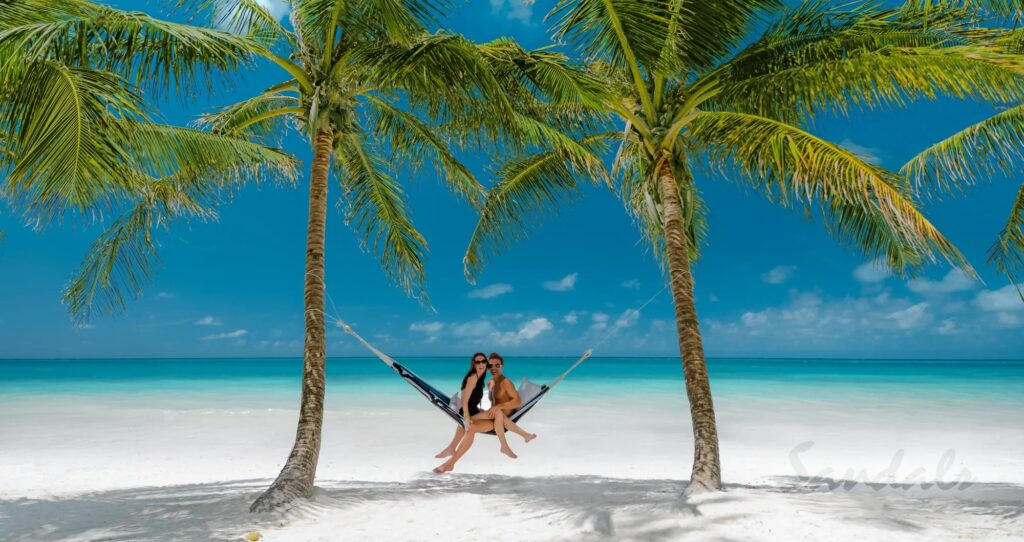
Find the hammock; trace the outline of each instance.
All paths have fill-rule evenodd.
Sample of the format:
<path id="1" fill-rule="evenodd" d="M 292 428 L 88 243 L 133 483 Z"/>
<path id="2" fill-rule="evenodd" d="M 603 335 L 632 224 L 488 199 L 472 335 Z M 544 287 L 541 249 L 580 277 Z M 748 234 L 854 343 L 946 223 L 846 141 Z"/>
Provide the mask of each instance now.
<path id="1" fill-rule="evenodd" d="M 458 394 L 454 397 L 449 397 L 398 362 L 369 343 L 342 321 L 337 320 L 338 324 L 348 333 L 354 337 L 365 347 L 390 367 L 409 384 L 416 389 L 436 407 L 443 412 L 457 424 L 462 425 L 463 419 L 459 412 L 460 405 L 457 399 Z M 514 422 L 518 421 L 544 398 L 549 391 L 592 354 L 592 349 L 587 349 L 568 369 L 549 384 L 538 386 L 524 377 L 518 389 L 522 405 L 509 416 L 510 420 Z M 493 430 L 484 434 L 496 434 Z"/>

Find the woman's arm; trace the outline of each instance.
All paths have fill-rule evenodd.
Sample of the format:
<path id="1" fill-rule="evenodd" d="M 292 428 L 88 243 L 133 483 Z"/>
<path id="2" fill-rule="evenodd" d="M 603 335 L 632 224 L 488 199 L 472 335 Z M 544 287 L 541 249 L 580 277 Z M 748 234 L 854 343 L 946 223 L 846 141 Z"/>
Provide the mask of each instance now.
<path id="1" fill-rule="evenodd" d="M 466 381 L 466 385 L 461 392 L 462 406 L 462 412 L 465 425 L 468 429 L 470 422 L 469 399 L 478 379 L 477 375 L 471 375 Z"/>

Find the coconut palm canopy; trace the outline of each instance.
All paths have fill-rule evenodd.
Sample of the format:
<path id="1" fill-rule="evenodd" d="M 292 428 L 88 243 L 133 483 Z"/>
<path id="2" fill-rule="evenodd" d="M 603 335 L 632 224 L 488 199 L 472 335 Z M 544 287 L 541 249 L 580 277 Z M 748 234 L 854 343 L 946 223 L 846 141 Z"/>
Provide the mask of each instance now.
<path id="1" fill-rule="evenodd" d="M 291 182 L 295 174 L 296 160 L 280 151 L 239 138 L 214 136 L 201 130 L 163 124 L 143 93 L 187 93 L 212 86 L 220 76 L 246 62 L 255 46 L 249 39 L 226 32 L 176 24 L 83 1 L 10 0 L 0 3 L 0 138 L 0 172 L 6 174 L 2 194 L 12 208 L 40 227 L 68 216 L 82 216 L 89 220 L 118 216 L 95 243 L 66 294 L 71 313 L 87 319 L 94 304 L 106 312 L 120 309 L 128 298 L 138 294 L 157 263 L 154 230 L 176 219 L 207 219 L 224 193 L 238 186 L 263 179 Z"/>
<path id="2" fill-rule="evenodd" d="M 1019 181 L 1020 166 L 1024 161 L 1024 104 L 1016 103 L 1008 106 L 1005 110 L 966 128 L 931 146 L 906 163 L 901 170 L 921 190 L 932 197 L 950 192 L 962 192 L 975 183 L 1005 176 Z M 988 262 L 1015 283 L 1023 279 L 1024 269 L 1024 184 L 1021 184 L 1014 199 L 1007 204 L 1009 215 L 1004 226 L 989 249 Z M 986 9 L 992 24 L 1002 24 L 1016 28 L 1020 22 L 1022 6 L 1018 1 L 985 1 L 971 2 Z M 1024 56 L 1024 31 L 1016 30 L 990 39 L 991 46 L 1009 55 Z"/>
<path id="3" fill-rule="evenodd" d="M 824 228 L 838 240 L 904 274 L 938 258 L 971 272 L 968 261 L 919 211 L 907 180 L 813 134 L 806 126 L 819 115 L 902 106 L 910 101 L 939 96 L 968 97 L 999 103 L 1011 102 L 1024 88 L 1017 72 L 1020 60 L 992 45 L 992 33 L 978 28 L 973 10 L 955 5 L 913 1 L 895 9 L 863 4 L 840 5 L 814 0 L 787 9 L 772 0 L 694 3 L 668 0 L 560 0 L 551 13 L 557 39 L 566 40 L 604 82 L 608 97 L 599 110 L 619 121 L 615 131 L 602 134 L 574 131 L 578 147 L 562 145 L 510 159 L 491 190 L 466 254 L 466 272 L 470 278 L 478 274 L 488 255 L 504 248 L 544 213 L 574 192 L 580 178 L 612 184 L 657 255 L 664 256 L 676 310 L 676 323 L 695 440 L 690 490 L 721 488 L 717 430 L 696 310 L 690 266 L 704 238 L 705 211 L 695 172 L 749 186 L 780 205 L 820 215 Z M 609 141 L 616 146 L 610 174 L 594 175 L 595 165 Z"/>

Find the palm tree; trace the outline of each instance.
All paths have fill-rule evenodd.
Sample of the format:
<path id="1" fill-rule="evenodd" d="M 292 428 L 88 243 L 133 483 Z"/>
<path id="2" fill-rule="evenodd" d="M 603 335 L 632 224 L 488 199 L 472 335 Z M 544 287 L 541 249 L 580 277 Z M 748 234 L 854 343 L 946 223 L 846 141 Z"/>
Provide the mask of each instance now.
<path id="1" fill-rule="evenodd" d="M 1018 101 L 996 114 L 964 129 L 929 147 L 907 162 L 900 170 L 923 192 L 932 195 L 944 193 L 960 193 L 979 180 L 997 175 L 1014 176 L 1018 174 L 1020 164 L 1024 162 L 1024 103 Z M 1013 283 L 1024 300 L 1024 295 L 1018 283 L 1024 273 L 1024 183 L 1022 183 L 1012 203 L 1008 219 L 989 250 L 987 263 L 992 264 Z M 1017 56 L 1017 62 L 1005 61 L 1006 68 L 1024 74 L 1024 63 L 1020 55 L 1024 54 L 1024 31 L 987 28 L 982 35 L 989 45 L 1008 54 Z M 998 23 L 1010 22 L 1015 29 L 1019 24 L 1024 7 L 1019 2 L 1002 0 L 975 0 L 970 3 L 988 11 Z"/>
<path id="2" fill-rule="evenodd" d="M 346 222 L 361 234 L 364 247 L 378 254 L 384 273 L 404 291 L 426 301 L 423 288 L 426 242 L 410 220 L 401 185 L 392 174 L 400 163 L 417 167 L 431 161 L 449 188 L 479 208 L 484 191 L 469 170 L 454 155 L 451 145 L 486 144 L 510 132 L 523 144 L 545 141 L 552 130 L 523 116 L 513 105 L 542 91 L 563 107 L 594 94 L 598 88 L 587 75 L 568 69 L 563 56 L 545 51 L 527 52 L 507 38 L 479 46 L 447 32 L 428 33 L 424 28 L 442 14 L 445 3 L 428 0 L 375 1 L 327 0 L 296 0 L 291 3 L 291 29 L 285 28 L 254 0 L 180 2 L 208 15 L 215 26 L 230 28 L 261 41 L 266 48 L 265 56 L 285 70 L 284 80 L 259 94 L 201 119 L 216 134 L 264 141 L 280 137 L 284 128 L 294 126 L 310 140 L 313 152 L 304 287 L 305 321 L 304 361 L 299 421 L 294 445 L 276 481 L 252 504 L 251 511 L 266 511 L 312 493 L 321 440 L 326 349 L 324 299 L 326 207 L 329 175 L 333 165 L 346 205 Z"/>
<path id="3" fill-rule="evenodd" d="M 915 99 L 944 95 L 977 97 L 994 101 L 1021 93 L 1021 81 L 997 65 L 1006 58 L 969 42 L 970 12 L 946 6 L 888 8 L 866 5 L 837 7 L 815 0 L 784 10 L 773 0 L 728 0 L 717 2 L 687 2 L 680 0 L 561 0 L 549 16 L 555 18 L 555 37 L 573 46 L 604 82 L 608 97 L 599 110 L 621 123 L 612 135 L 574 131 L 579 147 L 548 148 L 514 157 L 500 169 L 466 253 L 466 271 L 471 280 L 479 273 L 487 256 L 503 249 L 533 223 L 536 216 L 572 195 L 582 178 L 611 182 L 656 255 L 667 265 L 694 436 L 693 464 L 688 492 L 721 488 L 717 427 L 695 304 L 691 265 L 703 237 L 705 206 L 700 197 L 696 172 L 740 182 L 784 206 L 820 215 L 823 226 L 834 238 L 888 264 L 898 272 L 908 272 L 938 257 L 969 270 L 969 264 L 917 209 L 907 181 L 808 131 L 803 126 L 821 113 L 898 106 Z M 595 158 L 610 141 L 618 143 L 610 175 L 593 175 Z M 759 36 L 747 36 L 759 24 L 763 29 Z"/>
<path id="4" fill-rule="evenodd" d="M 94 304 L 110 312 L 122 308 L 127 298 L 137 294 L 157 263 L 154 230 L 177 218 L 211 218 L 218 196 L 227 188 L 263 178 L 288 181 L 294 177 L 295 161 L 283 152 L 248 141 L 160 123 L 142 93 L 187 92 L 216 83 L 216 73 L 235 69 L 260 48 L 252 39 L 225 32 L 157 20 L 142 13 L 121 11 L 82 0 L 7 0 L 0 2 L 0 173 L 6 178 L 0 196 L 38 227 L 73 215 L 96 221 L 111 213 L 122 215 L 99 237 L 64 296 L 74 317 L 87 319 Z"/>

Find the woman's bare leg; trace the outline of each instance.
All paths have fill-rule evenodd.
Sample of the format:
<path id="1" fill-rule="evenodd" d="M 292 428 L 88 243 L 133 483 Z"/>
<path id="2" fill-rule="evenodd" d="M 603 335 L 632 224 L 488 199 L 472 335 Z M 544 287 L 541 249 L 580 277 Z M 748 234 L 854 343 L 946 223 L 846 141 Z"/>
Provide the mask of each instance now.
<path id="1" fill-rule="evenodd" d="M 511 449 L 508 444 L 505 433 L 506 432 L 505 425 L 507 419 L 505 415 L 502 411 L 498 410 L 495 416 L 494 423 L 494 429 L 501 446 L 500 451 L 509 457 L 514 459 L 518 457 Z"/>
<path id="2" fill-rule="evenodd" d="M 506 417 L 504 423 L 504 427 L 508 430 L 513 432 L 519 435 L 523 438 L 525 442 L 529 442 L 538 436 L 536 434 L 530 433 L 524 430 L 514 422 Z"/>
<path id="3" fill-rule="evenodd" d="M 453 470 L 456 462 L 467 452 L 474 442 L 476 433 L 490 431 L 493 427 L 493 423 L 488 420 L 481 420 L 473 422 L 469 429 L 465 434 L 455 451 L 453 456 L 432 471 L 439 474 Z"/>
<path id="4" fill-rule="evenodd" d="M 435 456 L 437 458 L 444 458 L 453 455 L 459 442 L 461 441 L 466 432 L 465 428 L 460 425 L 457 427 L 453 438 L 449 445 Z"/>

